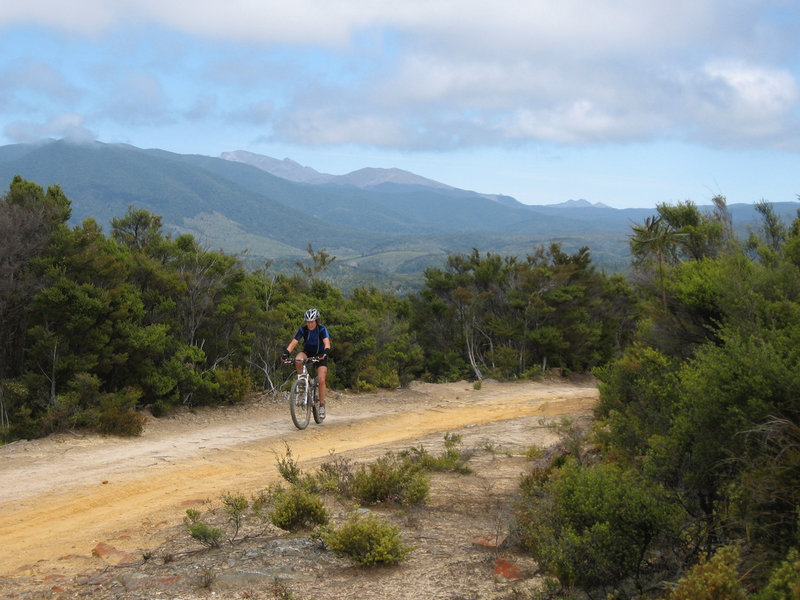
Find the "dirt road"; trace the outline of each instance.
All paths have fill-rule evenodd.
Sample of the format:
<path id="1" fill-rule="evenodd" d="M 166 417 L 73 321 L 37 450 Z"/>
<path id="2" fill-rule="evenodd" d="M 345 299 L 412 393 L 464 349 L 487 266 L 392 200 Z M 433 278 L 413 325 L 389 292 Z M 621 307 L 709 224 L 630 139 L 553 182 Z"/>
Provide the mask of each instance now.
<path id="1" fill-rule="evenodd" d="M 275 458 L 284 455 L 287 445 L 302 465 L 325 459 L 333 452 L 358 460 L 376 457 L 397 446 L 409 447 L 417 439 L 466 427 L 496 423 L 498 427 L 492 434 L 498 443 L 532 444 L 530 435 L 512 425 L 523 418 L 587 414 L 598 395 L 595 385 L 557 381 L 545 383 L 484 383 L 480 390 L 465 382 L 450 384 L 415 384 L 409 389 L 358 395 L 339 393 L 331 395 L 327 419 L 321 427 L 311 423 L 306 431 L 295 430 L 283 401 L 265 398 L 243 406 L 202 410 L 173 418 L 149 419 L 142 437 L 131 439 L 107 438 L 92 435 L 60 434 L 46 439 L 13 443 L 0 448 L 0 576 L 14 576 L 39 565 L 74 555 L 90 556 L 97 543 L 108 541 L 127 552 L 138 552 L 162 544 L 165 530 L 181 521 L 187 506 L 228 491 L 248 493 L 260 490 L 279 478 Z"/>

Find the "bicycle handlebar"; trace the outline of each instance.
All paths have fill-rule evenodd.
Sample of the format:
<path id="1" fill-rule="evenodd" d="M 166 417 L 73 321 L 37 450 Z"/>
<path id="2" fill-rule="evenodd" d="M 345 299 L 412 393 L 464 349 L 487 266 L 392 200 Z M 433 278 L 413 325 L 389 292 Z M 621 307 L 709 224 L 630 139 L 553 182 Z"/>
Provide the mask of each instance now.
<path id="1" fill-rule="evenodd" d="M 304 358 L 299 358 L 295 357 L 284 360 L 282 360 L 283 364 L 288 364 L 293 362 L 316 363 L 320 362 L 320 358 L 316 356 L 311 356 Z"/>

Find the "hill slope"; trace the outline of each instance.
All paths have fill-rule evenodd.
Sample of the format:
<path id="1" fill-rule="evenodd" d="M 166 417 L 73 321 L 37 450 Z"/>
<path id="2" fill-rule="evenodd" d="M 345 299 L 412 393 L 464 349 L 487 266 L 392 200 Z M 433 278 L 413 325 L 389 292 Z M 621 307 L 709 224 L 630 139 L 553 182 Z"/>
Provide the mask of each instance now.
<path id="1" fill-rule="evenodd" d="M 510 197 L 463 190 L 397 169 L 365 168 L 343 176 L 327 175 L 289 161 L 241 152 L 223 154 L 226 158 L 178 154 L 156 149 L 146 150 L 127 145 L 49 141 L 39 144 L 0 146 L 0 181 L 10 182 L 16 173 L 43 186 L 59 184 L 73 203 L 73 223 L 92 217 L 107 229 L 112 218 L 123 216 L 130 205 L 161 215 L 166 230 L 193 233 L 204 245 L 236 254 L 246 250 L 256 265 L 269 258 L 277 265 L 293 265 L 297 257 L 305 257 L 308 243 L 337 255 L 337 277 L 364 277 L 374 282 L 385 275 L 419 278 L 425 267 L 441 264 L 448 253 L 468 252 L 474 247 L 484 252 L 523 256 L 541 244 L 560 241 L 569 252 L 588 244 L 598 265 L 611 270 L 624 269 L 628 262 L 627 240 L 631 224 L 639 223 L 656 211 L 649 209 L 619 210 L 579 200 L 548 206 L 526 206 Z M 757 219 L 752 206 L 730 206 L 735 221 L 740 227 Z M 775 204 L 778 214 L 793 215 L 795 204 Z"/>

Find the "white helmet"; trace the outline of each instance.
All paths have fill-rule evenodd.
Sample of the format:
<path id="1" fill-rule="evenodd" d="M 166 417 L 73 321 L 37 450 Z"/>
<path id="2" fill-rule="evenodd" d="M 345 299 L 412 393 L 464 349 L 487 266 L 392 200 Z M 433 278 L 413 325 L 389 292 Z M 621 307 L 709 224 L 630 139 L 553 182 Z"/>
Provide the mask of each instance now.
<path id="1" fill-rule="evenodd" d="M 319 311 L 315 308 L 310 308 L 305 312 L 304 317 L 304 321 L 316 321 L 319 317 Z"/>

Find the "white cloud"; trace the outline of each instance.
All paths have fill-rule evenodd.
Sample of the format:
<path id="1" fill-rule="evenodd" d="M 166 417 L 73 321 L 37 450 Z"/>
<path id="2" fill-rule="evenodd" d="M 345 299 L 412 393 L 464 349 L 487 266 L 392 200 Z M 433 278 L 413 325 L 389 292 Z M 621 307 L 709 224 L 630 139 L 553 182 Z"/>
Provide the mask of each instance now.
<path id="1" fill-rule="evenodd" d="M 65 113 L 41 123 L 29 121 L 15 121 L 5 126 L 3 135 L 16 142 L 26 142 L 35 141 L 46 138 L 67 138 L 79 142 L 92 141 L 96 139 L 96 135 L 86 128 L 82 117 L 75 114 Z"/>
<path id="2" fill-rule="evenodd" d="M 25 58 L 8 63 L 0 72 L 0 83 L 6 94 L 21 98 L 28 97 L 32 95 L 43 99 L 48 102 L 56 102 L 64 104 L 74 105 L 82 96 L 82 92 L 77 86 L 73 85 L 54 67 L 44 62 L 30 58 Z"/>
<path id="3" fill-rule="evenodd" d="M 788 35 L 799 23 L 779 25 L 771 12 L 793 8 L 780 0 L 620 0 L 609 4 L 590 0 L 495 0 L 408 0 L 399 4 L 372 0 L 299 0 L 279 3 L 260 0 L 78 0 L 69 3 L 29 0 L 0 8 L 0 28 L 34 22 L 74 34 L 59 41 L 65 48 L 88 33 L 91 47 L 113 49 L 97 81 L 97 92 L 79 108 L 89 75 L 61 75 L 58 67 L 43 63 L 15 74 L 28 79 L 28 93 L 61 99 L 60 112 L 82 110 L 122 126 L 168 124 L 179 120 L 213 124 L 245 123 L 262 128 L 253 134 L 288 142 L 314 145 L 347 143 L 410 149 L 548 141 L 566 144 L 680 138 L 715 144 L 796 144 L 800 97 L 796 77 L 783 57 L 797 55 L 797 36 Z"/>

